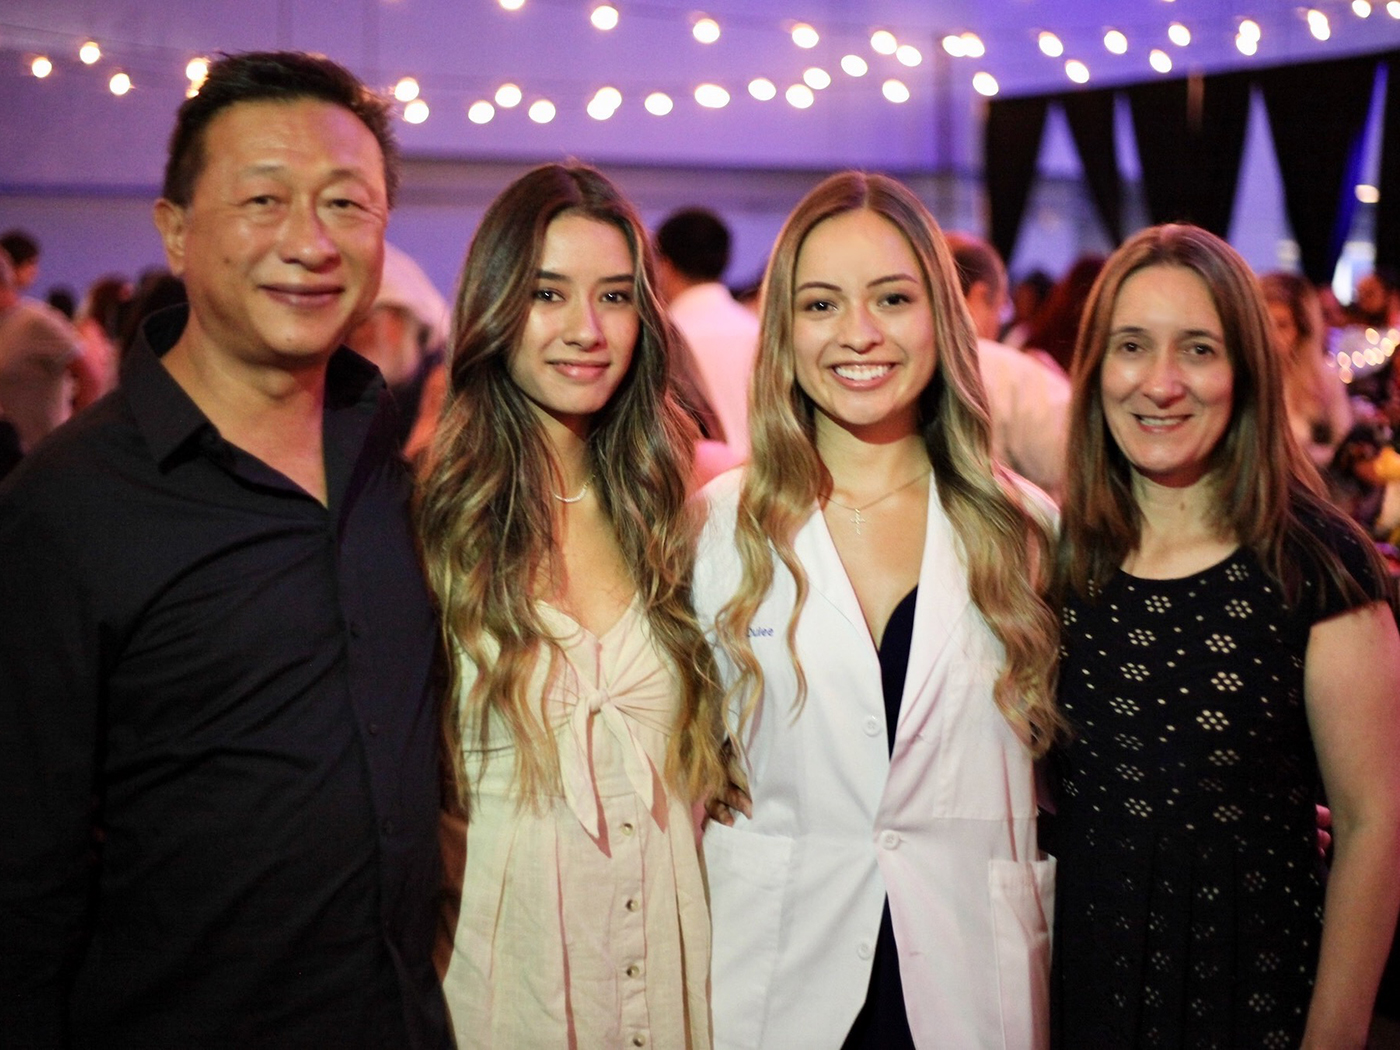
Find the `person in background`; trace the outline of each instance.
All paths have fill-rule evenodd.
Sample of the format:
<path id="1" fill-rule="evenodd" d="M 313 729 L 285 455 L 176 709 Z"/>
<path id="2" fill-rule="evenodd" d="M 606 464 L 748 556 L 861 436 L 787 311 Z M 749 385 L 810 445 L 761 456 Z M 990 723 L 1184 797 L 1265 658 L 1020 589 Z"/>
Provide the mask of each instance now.
<path id="1" fill-rule="evenodd" d="M 1378 328 L 1387 328 L 1393 323 L 1396 311 L 1397 279 L 1395 272 L 1387 268 L 1379 268 L 1363 276 L 1357 281 L 1352 302 L 1345 310 L 1344 315 L 1346 324 Z"/>
<path id="2" fill-rule="evenodd" d="M 1316 471 L 1289 434 L 1282 370 L 1257 282 L 1241 257 L 1218 237 L 1192 226 L 1168 225 L 1140 231 L 1111 257 L 1090 297 L 1073 379 L 1069 476 L 1058 562 L 1063 598 L 1059 697 L 1073 733 L 1055 760 L 1060 782 L 1053 850 L 1058 859 L 1053 996 L 1057 1045 L 1068 1050 L 1090 1047 L 1362 1047 L 1400 903 L 1400 648 L 1387 580 L 1371 543 L 1325 499 Z M 1331 806 L 1335 858 L 1325 879 L 1318 853 L 1314 805 L 1321 791 Z"/>
<path id="3" fill-rule="evenodd" d="M 1104 263 L 1103 256 L 1085 255 L 1075 261 L 1067 273 L 1058 280 L 1031 326 L 1023 345 L 1025 350 L 1053 363 L 1067 375 L 1071 372 L 1074 349 L 1084 305 L 1093 284 Z"/>
<path id="4" fill-rule="evenodd" d="M 38 275 L 40 262 L 40 244 L 33 235 L 22 229 L 13 228 L 0 235 L 0 250 L 4 251 L 13 265 L 15 283 L 22 295 L 34 285 Z"/>
<path id="5" fill-rule="evenodd" d="M 1011 307 L 1011 317 L 1001 330 L 1000 341 L 1006 345 L 1019 349 L 1024 347 L 1034 320 L 1050 295 L 1054 282 L 1046 272 L 1040 269 L 1034 269 L 1013 284 L 1010 295 Z"/>
<path id="6" fill-rule="evenodd" d="M 289 51 L 220 57 L 178 113 L 155 219 L 171 269 L 184 278 L 190 302 L 146 321 L 118 389 L 53 435 L 0 485 L 0 1031 L 7 1047 L 445 1050 L 451 1044 L 431 954 L 438 895 L 439 712 L 432 671 L 438 631 L 409 522 L 410 480 L 397 453 L 379 373 L 339 344 L 374 299 L 397 172 L 389 104 L 329 59 Z"/>
<path id="7" fill-rule="evenodd" d="M 0 410 L 16 431 L 22 453 L 29 453 L 40 441 L 70 417 L 75 407 L 81 408 L 95 400 L 96 379 L 83 357 L 79 335 L 70 322 L 48 305 L 21 295 L 21 289 L 8 256 L 0 251 Z"/>
<path id="8" fill-rule="evenodd" d="M 693 429 L 671 386 L 672 336 L 653 292 L 651 254 L 635 211 L 593 168 L 550 164 L 523 175 L 491 203 L 472 241 L 456 298 L 446 406 L 424 466 L 418 514 L 421 539 L 451 658 L 451 708 L 445 725 L 456 807 L 444 820 L 445 856 L 461 909 L 447 916 L 451 943 L 439 961 L 458 1046 L 553 1050 L 564 1047 L 705 1050 L 710 1044 L 708 912 L 692 808 L 720 786 L 720 699 L 711 651 L 689 605 L 696 519 L 687 498 Z"/>
<path id="9" fill-rule="evenodd" d="M 1065 375 L 1038 359 L 993 340 L 1006 298 L 1006 274 L 999 255 L 988 242 L 965 233 L 953 232 L 948 237 L 964 295 L 978 338 L 978 364 L 991 415 L 993 456 L 1058 500 L 1063 487 L 1070 387 Z"/>
<path id="10" fill-rule="evenodd" d="M 93 282 L 88 289 L 79 308 L 76 326 L 84 348 L 83 352 L 97 378 L 100 392 L 105 393 L 115 387 L 118 379 L 120 356 L 117 341 L 119 337 L 122 314 L 132 294 L 130 282 L 118 274 L 107 274 Z"/>
<path id="11" fill-rule="evenodd" d="M 1288 420 L 1294 439 L 1320 470 L 1329 465 L 1340 442 L 1352 426 L 1352 413 L 1345 388 L 1335 369 L 1328 366 L 1325 345 L 1326 332 L 1317 293 L 1306 278 L 1296 273 L 1274 272 L 1263 275 L 1260 284 L 1272 326 L 1273 344 L 1283 363 L 1282 374 Z"/>
<path id="12" fill-rule="evenodd" d="M 974 333 L 953 259 L 933 218 L 908 188 L 886 177 L 848 171 L 823 181 L 799 203 L 783 227 L 769 265 L 751 422 L 754 455 L 746 468 L 721 475 L 705 490 L 710 514 L 696 563 L 696 610 L 713 632 L 730 701 L 730 742 L 742 762 L 752 803 L 709 824 L 704 842 L 713 916 L 713 1008 L 716 1047 L 806 1050 L 930 1048 L 1037 1050 L 1048 1036 L 1049 925 L 1053 866 L 1038 850 L 1033 760 L 1055 736 L 1059 722 L 1051 690 L 1058 642 L 1054 615 L 1043 597 L 1050 566 L 1053 510 L 1043 496 L 995 464 Z"/>
<path id="13" fill-rule="evenodd" d="M 706 452 L 698 466 L 702 481 L 748 457 L 748 397 L 758 338 L 758 318 L 735 300 L 720 280 L 729 265 L 731 234 L 719 217 L 707 209 L 689 208 L 671 214 L 655 232 L 658 289 L 669 316 L 684 339 L 706 397 L 722 428 L 725 449 Z"/>
<path id="14" fill-rule="evenodd" d="M 420 266 L 403 251 L 387 243 L 385 263 L 379 291 L 369 315 L 351 332 L 346 344 L 376 364 L 385 378 L 396 405 L 401 446 L 406 444 L 418 418 L 425 384 L 431 371 L 441 363 L 448 334 L 449 306 Z"/>

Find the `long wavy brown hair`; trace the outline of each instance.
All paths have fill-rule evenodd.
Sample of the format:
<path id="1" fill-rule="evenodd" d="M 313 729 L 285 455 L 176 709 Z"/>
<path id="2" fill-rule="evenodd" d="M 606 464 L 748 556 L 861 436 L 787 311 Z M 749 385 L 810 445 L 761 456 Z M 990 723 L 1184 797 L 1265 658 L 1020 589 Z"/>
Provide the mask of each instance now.
<path id="1" fill-rule="evenodd" d="M 681 685 L 680 717 L 671 737 L 665 775 L 672 786 L 694 799 L 716 788 L 720 776 L 721 701 L 713 657 L 693 612 L 690 595 L 697 521 L 686 499 L 696 432 L 671 392 L 671 364 L 676 338 L 656 301 L 648 242 L 632 207 L 602 174 L 585 166 L 552 164 L 533 169 L 508 187 L 488 208 L 470 246 L 456 296 L 448 369 L 448 396 L 422 475 L 416 515 L 431 587 L 439 606 L 448 650 L 453 702 L 445 705 L 445 734 L 459 802 L 466 806 L 471 790 L 463 769 L 463 747 L 514 746 L 520 800 L 535 803 L 559 787 L 558 755 L 544 695 L 535 695 L 530 685 L 542 658 L 552 679 L 563 656 L 536 608 L 536 580 L 553 577 L 553 468 L 548 443 L 531 403 L 508 374 L 508 356 L 523 336 L 547 230 L 565 212 L 610 224 L 622 231 L 632 255 L 639 334 L 629 369 L 606 407 L 597 415 L 588 439 L 595 490 L 610 520 L 656 639 L 674 667 Z M 491 742 L 492 721 L 503 724 L 511 740 Z"/>
<path id="2" fill-rule="evenodd" d="M 1284 366 L 1271 344 L 1271 328 L 1260 286 L 1249 266 L 1229 244 L 1205 230 L 1190 225 L 1168 224 L 1141 230 L 1113 253 L 1092 289 L 1084 314 L 1075 355 L 1068 449 L 1069 463 L 1058 560 L 1059 585 L 1089 601 L 1140 542 L 1142 521 L 1132 486 L 1132 467 L 1112 437 L 1105 418 L 1100 374 L 1110 341 L 1113 310 L 1125 281 L 1150 266 L 1174 266 L 1194 272 L 1206 284 L 1220 320 L 1226 351 L 1233 370 L 1232 408 L 1228 428 L 1211 454 L 1208 471 L 1215 497 L 1211 502 L 1214 528 L 1255 552 L 1266 572 L 1279 582 L 1289 603 L 1298 601 L 1306 568 L 1315 569 L 1353 601 L 1365 600 L 1365 594 L 1331 549 L 1299 517 L 1329 521 L 1337 528 L 1352 532 L 1361 549 L 1375 554 L 1373 545 L 1329 505 L 1318 473 L 1293 438 L 1287 421 L 1283 387 Z M 1386 578 L 1376 559 L 1377 579 Z"/>
<path id="3" fill-rule="evenodd" d="M 918 259 L 933 311 L 937 357 L 934 376 L 919 397 L 919 427 L 933 470 L 939 498 L 959 540 L 973 602 L 1005 649 L 1005 661 L 993 691 L 997 707 L 1035 755 L 1043 753 L 1060 731 L 1063 722 L 1052 699 L 1058 649 L 1057 623 L 1045 598 L 1052 559 L 1053 527 L 1029 505 L 1022 490 L 990 456 L 990 420 L 977 362 L 976 337 L 961 293 L 956 267 L 937 221 L 905 185 L 882 175 L 847 172 L 831 176 L 811 191 L 796 207 L 782 229 L 764 279 L 762 325 L 751 407 L 752 452 L 741 491 L 735 539 L 743 567 L 740 588 L 717 616 L 718 641 L 740 672 L 730 694 L 741 709 L 740 734 L 751 718 L 763 691 L 762 673 L 748 639 L 748 627 L 774 582 L 774 553 L 796 582 L 798 599 L 786 635 L 798 674 L 797 714 L 806 696 L 806 681 L 795 651 L 796 626 L 808 594 L 807 577 L 794 552 L 794 536 L 832 490 L 832 480 L 815 447 L 815 409 L 796 381 L 793 342 L 794 282 L 798 258 L 807 237 L 823 220 L 864 208 L 886 219 L 902 233 Z"/>

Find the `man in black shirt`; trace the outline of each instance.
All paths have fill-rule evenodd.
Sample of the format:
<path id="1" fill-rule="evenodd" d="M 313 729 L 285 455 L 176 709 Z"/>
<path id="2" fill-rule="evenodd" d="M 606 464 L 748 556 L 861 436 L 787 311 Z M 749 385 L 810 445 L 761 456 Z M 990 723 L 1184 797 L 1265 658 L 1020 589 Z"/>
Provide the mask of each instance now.
<path id="1" fill-rule="evenodd" d="M 375 296 L 396 172 L 386 105 L 336 64 L 298 53 L 224 57 L 180 111 L 156 219 L 172 269 L 186 280 L 190 303 L 149 320 L 118 389 L 42 444 L 0 488 L 0 1042 L 6 1046 L 382 1048 L 448 1046 L 444 1010 L 430 958 L 437 884 L 437 709 L 429 677 L 437 633 L 406 516 L 409 491 L 378 371 L 338 344 Z"/>

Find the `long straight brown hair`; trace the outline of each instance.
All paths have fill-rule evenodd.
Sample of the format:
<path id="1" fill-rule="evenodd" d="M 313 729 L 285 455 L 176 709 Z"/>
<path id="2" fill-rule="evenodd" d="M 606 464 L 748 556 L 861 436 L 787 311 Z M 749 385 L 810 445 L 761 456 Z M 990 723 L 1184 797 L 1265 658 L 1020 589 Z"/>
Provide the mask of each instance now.
<path id="1" fill-rule="evenodd" d="M 719 782 L 720 696 L 713 656 L 692 610 L 690 592 L 697 521 L 686 500 L 696 432 L 672 393 L 671 364 L 676 338 L 654 296 L 650 249 L 634 209 L 602 174 L 586 166 L 552 164 L 533 169 L 510 185 L 488 208 L 468 251 L 456 298 L 450 350 L 448 396 L 423 472 L 416 512 L 429 580 L 441 612 L 452 686 L 444 727 L 459 798 L 465 804 L 471 791 L 462 774 L 462 748 L 514 745 L 520 798 L 534 803 L 558 787 L 559 765 L 545 696 L 531 696 L 530 682 L 542 658 L 555 674 L 560 653 L 536 607 L 535 583 L 551 565 L 554 503 L 550 453 L 535 410 L 508 373 L 509 354 L 519 343 L 529 313 L 547 229 L 562 214 L 578 214 L 616 227 L 627 240 L 634 266 L 633 294 L 641 325 L 631 364 L 612 398 L 596 418 L 588 441 L 596 490 L 617 537 L 654 634 L 681 680 L 681 712 L 666 761 L 668 780 L 692 798 L 714 789 Z M 492 724 L 505 727 L 509 741 L 491 741 Z"/>

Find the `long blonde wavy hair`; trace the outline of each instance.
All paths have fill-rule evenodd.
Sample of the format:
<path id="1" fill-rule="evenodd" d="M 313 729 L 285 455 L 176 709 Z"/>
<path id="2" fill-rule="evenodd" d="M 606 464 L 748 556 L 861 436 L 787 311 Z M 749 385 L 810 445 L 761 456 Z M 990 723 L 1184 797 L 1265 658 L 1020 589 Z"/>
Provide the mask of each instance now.
<path id="1" fill-rule="evenodd" d="M 1058 648 L 1057 622 L 1045 599 L 1053 547 L 1052 526 L 1028 505 L 1022 491 L 990 455 L 990 420 L 977 359 L 976 337 L 961 293 L 955 265 L 938 224 L 908 188 L 885 176 L 845 171 L 825 179 L 798 204 L 781 231 L 764 278 L 760 344 L 751 399 L 751 455 L 740 495 L 736 535 L 743 573 L 738 592 L 717 614 L 719 644 L 740 671 L 730 695 L 740 706 L 740 735 L 753 715 L 763 689 L 762 673 L 748 638 L 749 625 L 774 582 L 774 553 L 796 582 L 797 600 L 786 634 L 798 676 L 797 715 L 806 696 L 806 681 L 794 649 L 797 623 L 808 594 L 807 577 L 794 552 L 794 535 L 832 491 L 832 480 L 815 447 L 815 408 L 796 380 L 793 344 L 794 282 L 798 258 L 807 237 L 823 220 L 864 208 L 886 219 L 902 233 L 918 260 L 932 306 L 937 354 L 934 376 L 919 397 L 919 429 L 933 469 L 939 498 L 958 538 L 972 600 L 1005 650 L 1005 660 L 993 692 L 999 710 L 1034 754 L 1044 753 L 1063 725 L 1052 695 Z"/>
<path id="2" fill-rule="evenodd" d="M 444 706 L 445 737 L 458 800 L 465 808 L 471 791 L 463 766 L 463 747 L 514 745 L 519 799 L 533 804 L 560 787 L 558 755 L 544 695 L 532 695 L 530 684 L 539 660 L 547 658 L 552 678 L 563 655 L 536 608 L 536 580 L 553 575 L 553 468 L 548 443 L 531 402 L 510 377 L 507 360 L 522 336 L 531 306 L 547 229 L 562 214 L 580 215 L 617 227 L 627 240 L 634 266 L 633 294 L 641 325 L 630 367 L 588 436 L 595 487 L 631 572 L 654 637 L 675 668 L 681 687 L 680 717 L 671 737 L 665 772 L 671 785 L 693 799 L 715 789 L 720 775 L 721 701 L 713 657 L 693 612 L 690 595 L 697 521 L 686 499 L 696 431 L 672 394 L 671 365 L 676 338 L 656 300 L 648 242 L 633 208 L 601 173 L 584 166 L 552 164 L 533 169 L 508 187 L 488 208 L 470 246 L 457 292 L 448 365 L 448 398 L 423 468 L 416 512 L 430 584 L 439 607 L 449 659 L 450 702 Z M 490 741 L 492 715 L 507 728 L 510 741 Z M 466 692 L 461 657 L 475 667 L 476 679 Z"/>

